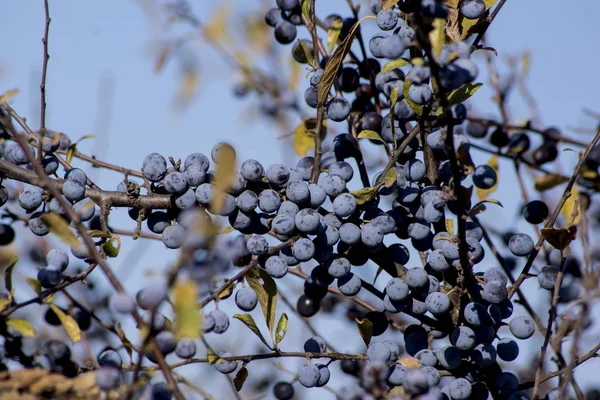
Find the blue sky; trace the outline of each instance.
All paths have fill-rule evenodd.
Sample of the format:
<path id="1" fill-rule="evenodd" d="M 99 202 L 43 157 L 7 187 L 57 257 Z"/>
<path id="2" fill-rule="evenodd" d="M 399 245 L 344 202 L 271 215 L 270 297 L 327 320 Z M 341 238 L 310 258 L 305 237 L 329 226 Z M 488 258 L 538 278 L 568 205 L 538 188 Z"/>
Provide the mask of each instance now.
<path id="1" fill-rule="evenodd" d="M 292 163 L 289 150 L 283 151 L 286 142 L 277 141 L 276 137 L 286 132 L 264 119 L 250 120 L 241 116 L 256 97 L 240 101 L 232 96 L 232 71 L 208 47 L 198 44 L 194 52 L 201 69 L 199 94 L 187 109 L 173 113 L 172 102 L 178 83 L 179 65 L 170 61 L 159 75 L 152 72 L 158 42 L 167 35 L 161 9 L 151 1 L 108 0 L 100 2 L 51 1 L 50 60 L 47 83 L 47 127 L 68 133 L 72 139 L 91 133 L 97 138 L 83 142 L 79 150 L 123 167 L 139 169 L 143 158 L 152 151 L 181 158 L 194 151 L 208 152 L 215 142 L 226 140 L 234 145 L 241 158 L 257 158 L 266 165 L 276 162 Z M 543 124 L 561 127 L 582 126 L 593 128 L 594 123 L 582 113 L 583 106 L 600 112 L 600 80 L 596 79 L 599 60 L 598 50 L 600 2 L 591 0 L 566 1 L 550 0 L 509 0 L 490 29 L 486 42 L 499 51 L 497 65 L 501 72 L 506 70 L 506 56 L 517 56 L 531 50 L 531 64 L 527 85 L 538 106 Z M 42 57 L 43 15 L 42 0 L 5 1 L 0 24 L 4 39 L 0 56 L 0 93 L 16 87 L 21 91 L 11 105 L 35 127 L 39 125 L 39 84 Z M 176 255 L 165 252 L 161 244 L 146 245 L 125 240 L 123 251 L 139 264 L 134 275 L 126 281 L 132 294 L 147 282 L 142 276 L 144 271 L 164 268 Z M 496 197 L 506 205 L 503 211 L 492 210 L 483 218 L 501 228 L 513 224 L 518 201 L 511 190 L 516 185 L 509 164 L 501 165 L 501 186 Z M 483 88 L 470 104 L 482 116 L 498 116 L 489 88 Z M 102 188 L 113 189 L 118 181 L 119 175 L 81 165 Z M 319 0 L 316 8 L 321 15 L 331 12 L 346 13 L 345 0 Z M 529 110 L 522 100 L 511 103 L 510 113 L 514 123 L 529 116 Z M 201 19 L 208 20 L 217 1 L 196 1 L 194 10 Z M 121 210 L 111 214 L 115 226 L 132 229 L 135 225 Z M 318 319 L 317 327 L 335 335 L 339 328 Z M 242 1 L 233 1 L 235 15 L 242 16 L 248 6 Z M 592 375 L 581 373 L 592 364 L 577 371 L 581 382 L 592 381 Z M 125 257 L 110 264 L 118 271 L 130 267 L 122 264 Z M 575 156 L 566 154 L 565 171 L 574 163 Z M 476 162 L 486 162 L 488 155 L 476 156 Z M 368 32 L 374 32 L 370 20 L 364 29 Z M 536 341 L 530 351 L 539 349 Z M 479 80 L 487 83 L 486 73 Z M 233 331 L 223 343 L 234 337 Z M 320 391 L 324 399 L 328 392 Z M 537 287 L 528 283 L 525 288 Z M 350 348 L 359 344 L 356 340 Z"/>

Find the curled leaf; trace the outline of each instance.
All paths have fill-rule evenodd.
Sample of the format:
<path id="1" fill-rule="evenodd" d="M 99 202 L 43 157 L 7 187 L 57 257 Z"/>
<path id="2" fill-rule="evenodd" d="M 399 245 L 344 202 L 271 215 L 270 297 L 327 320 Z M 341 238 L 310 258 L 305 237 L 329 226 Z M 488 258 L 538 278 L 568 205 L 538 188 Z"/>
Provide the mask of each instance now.
<path id="1" fill-rule="evenodd" d="M 383 143 L 385 143 L 385 142 L 382 138 L 377 132 L 370 130 L 363 130 L 358 134 L 358 138 L 361 139 L 369 139 L 379 141 Z"/>
<path id="2" fill-rule="evenodd" d="M 562 250 L 568 247 L 571 242 L 576 238 L 577 232 L 577 226 L 572 225 L 567 228 L 544 228 L 540 231 L 545 240 L 557 249 Z"/>
<path id="3" fill-rule="evenodd" d="M 372 197 L 378 190 L 381 185 L 382 184 L 378 184 L 377 186 L 360 189 L 355 191 L 351 191 L 350 194 L 351 194 L 355 197 L 357 205 L 361 205 L 369 201 Z"/>
<path id="4" fill-rule="evenodd" d="M 381 72 L 383 73 L 388 72 L 394 69 L 400 68 L 410 64 L 410 60 L 403 58 L 397 58 L 399 59 L 392 60 L 388 62 L 382 67 Z"/>
<path id="5" fill-rule="evenodd" d="M 542 192 L 553 188 L 561 184 L 569 181 L 569 178 L 565 177 L 566 176 L 551 174 L 546 174 L 548 175 L 539 176 L 535 178 L 535 189 L 540 192 Z"/>

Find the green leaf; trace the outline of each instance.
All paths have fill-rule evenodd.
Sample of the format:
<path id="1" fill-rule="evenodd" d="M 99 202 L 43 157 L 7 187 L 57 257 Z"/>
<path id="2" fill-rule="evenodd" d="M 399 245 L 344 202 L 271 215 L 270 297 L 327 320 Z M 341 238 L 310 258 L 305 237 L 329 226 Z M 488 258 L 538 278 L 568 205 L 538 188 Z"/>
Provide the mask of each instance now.
<path id="1" fill-rule="evenodd" d="M 31 288 L 35 291 L 37 295 L 40 295 L 42 290 L 41 284 L 40 283 L 37 279 L 29 277 L 30 278 L 26 278 L 26 281 Z"/>
<path id="2" fill-rule="evenodd" d="M 6 322 L 7 326 L 12 328 L 18 332 L 25 337 L 33 337 L 37 334 L 36 330 L 32 324 L 25 320 L 9 317 Z"/>
<path id="3" fill-rule="evenodd" d="M 366 346 L 368 347 L 370 343 L 372 337 L 373 331 L 373 326 L 372 322 L 367 319 L 363 319 L 359 320 L 358 318 L 355 318 L 358 328 L 359 332 Z"/>
<path id="4" fill-rule="evenodd" d="M 243 313 L 245 314 L 237 314 L 233 315 L 233 318 L 237 319 L 244 323 L 266 346 L 270 348 L 271 348 L 260 331 L 256 324 L 256 323 L 251 315 L 247 313 Z"/>
<path id="5" fill-rule="evenodd" d="M 395 69 L 403 67 L 409 64 L 410 64 L 410 60 L 403 58 L 397 58 L 399 59 L 392 60 L 388 62 L 382 67 L 381 72 L 383 73 L 388 72 Z"/>
<path id="6" fill-rule="evenodd" d="M 14 268 L 19 260 L 17 256 L 11 256 L 9 264 L 4 271 L 5 285 L 6 288 L 9 293 L 11 292 L 13 288 L 12 283 L 12 273 Z"/>
<path id="7" fill-rule="evenodd" d="M 120 236 L 116 235 L 103 244 L 102 248 L 107 256 L 113 258 L 117 257 L 120 251 L 121 245 L 121 241 Z M 116 244 L 115 246 L 115 242 L 116 240 Z"/>
<path id="8" fill-rule="evenodd" d="M 246 278 L 249 285 L 254 289 L 257 294 L 259 302 L 269 330 L 272 334 L 275 327 L 275 315 L 277 300 L 277 287 L 272 277 L 264 270 L 257 268 L 253 268 Z M 259 280 L 260 278 L 262 281 L 262 285 Z"/>
<path id="9" fill-rule="evenodd" d="M 193 280 L 189 279 L 176 284 L 173 291 L 175 322 L 175 327 L 174 332 L 178 338 L 188 337 L 191 338 L 196 338 L 201 335 L 202 325 L 198 303 L 198 293 L 196 284 Z"/>
<path id="10" fill-rule="evenodd" d="M 243 385 L 246 380 L 248 376 L 248 371 L 247 369 L 244 365 L 237 373 L 234 379 L 233 380 L 235 388 L 238 392 L 242 389 Z"/>
<path id="11" fill-rule="evenodd" d="M 77 143 L 72 143 L 67 150 L 66 157 L 66 162 L 69 164 L 71 164 L 73 158 L 77 150 Z"/>
<path id="12" fill-rule="evenodd" d="M 327 32 L 328 36 L 327 42 L 329 54 L 332 52 L 339 39 L 339 35 L 340 35 L 343 24 L 343 20 L 340 18 L 336 18 L 331 25 Z"/>
<path id="13" fill-rule="evenodd" d="M 48 226 L 49 230 L 53 233 L 60 239 L 64 242 L 71 247 L 82 248 L 83 244 L 78 240 L 74 233 L 70 230 L 69 225 L 62 217 L 57 214 L 53 213 L 44 213 L 41 217 L 43 222 Z"/>
<path id="14" fill-rule="evenodd" d="M 390 94 L 390 109 L 393 109 L 396 104 L 398 100 L 398 96 L 399 88 L 397 87 L 395 87 Z M 394 113 L 390 113 L 391 116 Z"/>
<path id="15" fill-rule="evenodd" d="M 69 315 L 65 314 L 59 307 L 52 303 L 50 306 L 55 313 L 59 319 L 63 327 L 67 333 L 73 343 L 79 342 L 81 338 L 81 331 L 77 323 L 74 318 Z"/>
<path id="16" fill-rule="evenodd" d="M 535 188 L 538 192 L 542 192 L 553 188 L 561 184 L 569 181 L 569 178 L 560 175 L 550 174 L 546 174 L 548 175 L 539 176 L 535 178 Z"/>
<path id="17" fill-rule="evenodd" d="M 576 238 L 577 232 L 577 226 L 572 225 L 567 228 L 542 228 L 541 233 L 545 240 L 557 249 L 562 250 L 568 247 L 571 242 Z"/>
<path id="18" fill-rule="evenodd" d="M 385 143 L 385 142 L 377 132 L 370 130 L 363 130 L 358 134 L 358 138 L 361 139 L 369 139 L 379 141 L 383 143 Z"/>
<path id="19" fill-rule="evenodd" d="M 304 0 L 302 2 L 301 9 L 302 7 L 302 14 L 305 18 L 306 20 L 310 20 L 310 15 L 309 10 L 310 2 L 311 0 Z M 316 0 L 312 0 L 313 1 L 315 1 Z"/>
<path id="20" fill-rule="evenodd" d="M 373 16 L 369 16 L 361 19 L 354 24 L 346 37 L 329 58 L 322 77 L 317 88 L 318 100 L 318 106 L 322 106 L 326 103 L 329 92 L 339 69 L 344 59 L 348 53 L 353 43 L 355 34 L 360 25 L 360 23 L 366 19 L 371 19 L 376 18 Z"/>
<path id="21" fill-rule="evenodd" d="M 293 52 L 295 56 L 299 59 L 308 62 L 311 66 L 313 62 L 313 55 L 309 48 L 306 46 L 305 42 L 299 39 L 298 40 L 298 45 L 294 50 Z"/>
<path id="22" fill-rule="evenodd" d="M 381 185 L 381 184 L 375 185 L 377 186 L 365 188 L 350 192 L 356 199 L 356 201 L 357 205 L 361 205 L 369 201 L 378 190 Z"/>
<path id="23" fill-rule="evenodd" d="M 282 341 L 286 334 L 288 326 L 288 318 L 286 314 L 282 313 L 276 327 L 276 334 L 275 339 L 276 345 L 280 343 Z"/>
<path id="24" fill-rule="evenodd" d="M 404 98 L 407 102 L 411 108 L 419 117 L 422 115 L 423 111 L 423 107 L 418 105 L 411 100 L 408 93 L 409 93 L 409 89 L 412 84 L 410 80 L 411 79 L 405 79 L 403 87 L 403 94 Z"/>
<path id="25" fill-rule="evenodd" d="M 18 94 L 18 89 L 14 89 L 7 91 L 0 95 L 0 104 L 6 103 L 8 100 Z"/>
<path id="26" fill-rule="evenodd" d="M 448 101 L 450 105 L 453 105 L 461 103 L 465 101 L 474 95 L 483 85 L 482 83 L 476 83 L 472 84 L 466 84 L 451 92 L 448 96 Z"/>
<path id="27" fill-rule="evenodd" d="M 432 23 L 433 29 L 429 33 L 429 37 L 433 54 L 436 59 L 440 57 L 445 41 L 445 35 L 444 28 L 446 24 L 446 18 L 435 18 Z"/>

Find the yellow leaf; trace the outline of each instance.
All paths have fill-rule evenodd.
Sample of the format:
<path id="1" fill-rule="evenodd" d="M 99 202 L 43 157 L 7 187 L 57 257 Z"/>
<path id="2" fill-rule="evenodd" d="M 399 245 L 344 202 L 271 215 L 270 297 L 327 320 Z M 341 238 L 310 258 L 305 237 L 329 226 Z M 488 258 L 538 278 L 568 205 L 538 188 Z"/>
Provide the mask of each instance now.
<path id="1" fill-rule="evenodd" d="M 410 64 L 410 60 L 403 58 L 397 58 L 399 59 L 392 60 L 388 62 L 382 67 L 381 72 L 383 73 L 388 72 L 395 69 L 403 67 L 409 64 Z"/>
<path id="2" fill-rule="evenodd" d="M 372 197 L 378 190 L 381 185 L 382 184 L 378 184 L 377 186 L 365 188 L 350 192 L 356 199 L 356 201 L 357 205 L 361 205 L 369 201 Z"/>
<path id="3" fill-rule="evenodd" d="M 481 83 L 476 83 L 472 84 L 466 84 L 451 92 L 448 96 L 448 101 L 450 105 L 458 104 L 463 102 L 468 99 L 476 93 L 483 84 Z"/>
<path id="4" fill-rule="evenodd" d="M 183 104 L 187 103 L 196 95 L 199 83 L 199 74 L 195 69 L 189 68 L 182 74 L 178 90 L 178 103 Z"/>
<path id="5" fill-rule="evenodd" d="M 76 343 L 80 341 L 81 333 L 79 326 L 75 320 L 71 316 L 64 313 L 59 307 L 52 303 L 50 306 L 60 320 L 63 327 L 67 333 L 73 343 Z"/>
<path id="6" fill-rule="evenodd" d="M 12 301 L 8 298 L 0 298 L 0 312 L 4 311 L 8 306 L 11 302 Z"/>
<path id="7" fill-rule="evenodd" d="M 176 284 L 173 290 L 175 322 L 175 328 L 174 332 L 179 338 L 186 337 L 195 338 L 200 336 L 202 327 L 200 312 L 198 305 L 197 292 L 197 286 L 193 280 L 187 280 Z"/>
<path id="8" fill-rule="evenodd" d="M 211 213 L 218 214 L 222 211 L 224 195 L 231 185 L 236 175 L 236 153 L 232 146 L 228 144 L 223 144 L 217 153 L 215 162 L 217 166 L 215 177 L 214 192 L 213 200 L 211 204 Z"/>
<path id="9" fill-rule="evenodd" d="M 561 214 L 562 214 L 565 220 L 567 226 L 572 225 L 577 225 L 581 219 L 581 215 L 582 211 L 581 202 L 579 198 L 579 192 L 576 186 L 573 186 L 571 190 L 570 195 L 566 200 L 561 210 Z"/>
<path id="10" fill-rule="evenodd" d="M 227 227 L 222 231 L 218 234 L 227 234 L 233 232 L 233 227 L 229 226 L 230 227 Z"/>
<path id="11" fill-rule="evenodd" d="M 82 248 L 83 244 L 79 241 L 75 235 L 70 229 L 68 223 L 60 216 L 54 213 L 44 213 L 41 217 L 43 222 L 48 226 L 49 230 L 53 233 L 60 239 L 68 245 L 72 247 L 78 248 Z"/>
<path id="12" fill-rule="evenodd" d="M 479 19 L 467 19 L 461 17 L 462 21 L 460 25 L 461 41 L 465 39 L 473 33 L 471 30 L 480 20 L 485 18 L 485 14 Z M 491 7 L 497 0 L 483 0 L 486 7 L 486 11 L 490 9 Z"/>
<path id="13" fill-rule="evenodd" d="M 344 59 L 348 53 L 354 40 L 354 36 L 361 22 L 367 19 L 374 19 L 374 16 L 368 16 L 362 18 L 353 25 L 345 39 L 341 43 L 332 54 L 329 59 L 325 68 L 317 89 L 318 99 L 318 105 L 322 106 L 326 103 L 329 92 L 339 69 Z"/>
<path id="14" fill-rule="evenodd" d="M 489 189 L 484 189 L 476 188 L 478 199 L 481 201 L 485 200 L 491 194 L 497 189 L 499 182 L 500 176 L 498 168 L 498 155 L 493 155 L 486 165 L 490 166 L 496 173 L 497 178 L 496 180 L 496 184 Z"/>
<path id="15" fill-rule="evenodd" d="M 392 7 L 397 4 L 400 0 L 382 0 L 381 10 L 382 9 L 387 9 Z"/>
<path id="16" fill-rule="evenodd" d="M 385 174 L 382 178 L 382 181 L 385 187 L 389 188 L 396 182 L 397 176 L 397 171 L 395 167 L 391 167 Z"/>
<path id="17" fill-rule="evenodd" d="M 239 392 L 242 388 L 244 383 L 248 376 L 248 371 L 247 369 L 244 365 L 237 373 L 234 379 L 233 380 L 236 391 Z"/>
<path id="18" fill-rule="evenodd" d="M 446 20 L 443 18 L 437 18 L 432 22 L 433 30 L 429 32 L 429 37 L 431 44 L 433 54 L 435 58 L 439 58 L 443 48 L 445 40 L 445 35 L 444 28 L 446 24 Z"/>
<path id="19" fill-rule="evenodd" d="M 74 156 L 77 151 L 77 146 L 75 142 L 74 144 L 70 145 L 67 151 L 66 156 L 66 161 L 69 165 L 71 163 Z"/>
<path id="20" fill-rule="evenodd" d="M 398 363 L 403 366 L 409 369 L 416 369 L 421 367 L 421 363 L 416 358 L 410 357 L 406 356 L 408 357 L 403 357 L 398 360 Z"/>
<path id="21" fill-rule="evenodd" d="M 328 41 L 327 39 L 328 49 L 328 50 L 330 54 L 333 50 L 338 41 L 340 33 L 342 28 L 343 22 L 341 18 L 337 18 L 331 25 L 327 33 L 328 33 Z"/>
<path id="22" fill-rule="evenodd" d="M 286 334 L 288 326 L 288 318 L 286 314 L 282 313 L 278 322 L 277 325 L 275 333 L 276 333 L 275 341 L 276 345 L 280 343 L 282 341 Z"/>
<path id="23" fill-rule="evenodd" d="M 33 337 L 37 334 L 36 330 L 32 324 L 25 320 L 9 317 L 6 321 L 6 325 L 12 328 L 18 332 L 25 337 Z"/>
<path id="24" fill-rule="evenodd" d="M 373 331 L 373 325 L 371 321 L 365 318 L 366 319 L 361 319 L 355 318 L 356 321 L 360 335 L 364 342 L 367 347 L 369 346 L 372 337 Z"/>
<path id="25" fill-rule="evenodd" d="M 154 66 L 154 71 L 155 73 L 159 73 L 163 68 L 172 49 L 172 45 L 164 45 L 159 53 L 158 57 Z"/>
<path id="26" fill-rule="evenodd" d="M 451 236 L 454 235 L 454 221 L 451 219 L 446 219 L 445 221 L 445 225 L 447 233 L 449 233 Z"/>
<path id="27" fill-rule="evenodd" d="M 297 62 L 292 58 L 290 58 L 291 63 L 290 68 L 290 78 L 289 87 L 292 92 L 295 92 L 297 88 L 300 81 L 300 78 L 301 64 Z"/>
<path id="28" fill-rule="evenodd" d="M 358 135 L 359 140 L 360 139 L 368 139 L 375 140 L 380 142 L 385 143 L 385 142 L 377 132 L 370 130 L 362 130 Z"/>
<path id="29" fill-rule="evenodd" d="M 527 50 L 523 55 L 523 56 L 521 60 L 521 73 L 523 77 L 527 77 L 529 70 L 531 62 L 531 53 Z"/>
<path id="30" fill-rule="evenodd" d="M 207 350 L 207 359 L 210 365 L 216 363 L 219 358 L 210 347 Z"/>
<path id="31" fill-rule="evenodd" d="M 92 139 L 96 137 L 94 134 L 86 134 L 82 136 L 75 142 L 77 144 L 83 141 L 83 140 Z"/>
<path id="32" fill-rule="evenodd" d="M 316 129 L 316 118 L 310 118 L 302 121 L 296 128 L 293 133 L 293 146 L 295 151 L 298 156 L 303 157 L 307 155 L 309 151 L 314 149 L 314 134 L 312 131 Z M 326 134 L 326 125 L 324 120 L 321 132 L 322 139 Z"/>
<path id="33" fill-rule="evenodd" d="M 230 1 L 220 1 L 211 18 L 207 19 L 209 23 L 204 25 L 203 31 L 205 35 L 209 37 L 210 40 L 224 44 L 228 43 L 230 39 L 228 32 L 228 19 L 230 12 L 233 8 L 230 3 Z"/>
<path id="34" fill-rule="evenodd" d="M 0 96 L 0 104 L 2 104 L 6 102 L 13 97 L 19 93 L 18 89 L 15 89 L 7 91 Z"/>
<path id="35" fill-rule="evenodd" d="M 309 12 L 310 0 L 303 0 L 301 5 L 302 13 L 303 17 L 307 20 L 311 19 L 310 18 Z M 316 1 L 314 0 L 312 0 L 312 1 Z"/>
<path id="36" fill-rule="evenodd" d="M 410 80 L 411 79 L 405 79 L 403 87 L 403 94 L 404 98 L 411 108 L 419 117 L 422 115 L 423 111 L 423 107 L 419 105 L 418 105 L 411 100 L 409 94 L 409 89 L 412 84 Z"/>
<path id="37" fill-rule="evenodd" d="M 553 188 L 561 184 L 569 181 L 569 178 L 560 175 L 550 174 L 546 174 L 548 175 L 539 176 L 535 178 L 535 188 L 538 192 L 542 192 Z"/>
<path id="38" fill-rule="evenodd" d="M 393 109 L 396 104 L 398 100 L 399 87 L 396 87 L 391 91 L 390 96 L 390 108 Z M 394 115 L 392 114 L 394 113 L 390 113 L 390 116 Z M 392 122 L 392 127 L 393 125 L 393 120 Z"/>
<path id="39" fill-rule="evenodd" d="M 26 281 L 31 288 L 39 295 L 41 293 L 42 289 L 40 282 L 34 278 L 28 277 L 30 278 L 26 278 Z"/>

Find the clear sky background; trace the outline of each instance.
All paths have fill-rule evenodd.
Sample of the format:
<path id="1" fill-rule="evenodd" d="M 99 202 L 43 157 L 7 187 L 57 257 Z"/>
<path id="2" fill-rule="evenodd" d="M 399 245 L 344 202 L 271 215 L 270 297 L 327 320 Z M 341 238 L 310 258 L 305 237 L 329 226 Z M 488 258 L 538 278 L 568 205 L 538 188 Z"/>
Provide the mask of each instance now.
<path id="1" fill-rule="evenodd" d="M 232 96 L 233 71 L 209 48 L 197 41 L 191 52 L 200 66 L 200 89 L 198 95 L 186 109 L 173 112 L 173 97 L 179 83 L 180 65 L 170 61 L 159 75 L 153 72 L 158 42 L 168 36 L 161 8 L 152 1 L 133 0 L 79 1 L 51 1 L 50 59 L 47 82 L 47 126 L 69 134 L 72 139 L 91 133 L 97 138 L 81 143 L 80 151 L 121 166 L 139 170 L 144 157 L 152 151 L 182 159 L 191 152 L 209 152 L 215 142 L 226 140 L 235 146 L 240 158 L 256 158 L 266 165 L 276 162 L 295 164 L 284 142 L 275 140 L 281 134 L 280 127 L 263 118 L 247 119 L 248 108 L 257 102 L 256 97 L 240 100 Z M 598 51 L 600 2 L 592 0 L 563 1 L 555 0 L 508 0 L 490 29 L 486 44 L 498 49 L 497 65 L 501 72 L 506 71 L 506 58 L 531 51 L 531 66 L 526 84 L 536 101 L 542 123 L 563 128 L 570 126 L 594 127 L 594 122 L 582 113 L 583 106 L 600 112 L 600 80 L 596 79 L 599 61 Z M 4 38 L 0 47 L 0 93 L 16 87 L 21 91 L 11 105 L 35 127 L 39 127 L 39 87 L 42 62 L 42 42 L 44 19 L 42 0 L 2 1 L 0 32 Z M 175 252 L 165 252 L 162 244 L 125 240 L 122 258 L 111 261 L 111 266 L 124 277 L 135 264 L 135 269 L 125 281 L 131 294 L 151 281 L 145 272 L 164 269 L 175 256 Z M 519 200 L 510 164 L 501 164 L 501 185 L 495 197 L 505 204 L 504 211 L 491 210 L 482 218 L 502 230 L 514 224 Z M 338 345 L 341 350 L 361 351 L 359 335 L 345 334 L 347 325 L 338 326 L 317 317 L 315 325 L 327 338 L 348 337 L 347 343 Z M 469 104 L 481 116 L 498 116 L 489 87 L 484 87 Z M 83 167 L 101 188 L 114 189 L 120 178 L 118 174 L 89 168 L 87 164 L 75 162 L 76 166 Z M 344 0 L 318 0 L 317 10 L 320 15 L 332 12 L 348 15 Z M 219 346 L 250 335 L 238 322 L 232 322 L 232 331 L 212 341 Z M 510 111 L 514 123 L 532 115 L 525 102 L 514 97 Z M 600 363 L 593 361 L 578 370 L 576 375 L 584 387 L 596 381 L 592 372 Z M 299 320 L 292 319 L 294 330 L 283 344 L 285 348 L 309 336 Z M 206 22 L 218 1 L 194 1 L 194 13 Z M 111 214 L 111 225 L 132 230 L 135 225 L 122 210 Z M 257 4 L 233 1 L 234 18 L 239 18 Z M 211 394 L 229 390 L 223 377 L 205 385 Z M 565 153 L 565 172 L 575 162 L 575 154 Z M 205 366 L 187 370 L 191 377 L 204 372 Z M 331 382 L 344 383 L 341 372 L 335 371 Z M 538 352 L 541 339 L 529 344 L 531 353 Z M 587 338 L 581 345 L 582 350 L 593 346 L 593 338 Z M 251 376 L 261 375 L 258 363 L 250 368 Z M 482 73 L 478 81 L 487 83 L 484 63 L 480 63 Z M 301 361 L 293 360 L 284 364 L 295 370 Z M 538 286 L 528 281 L 524 288 L 530 292 Z M 320 399 L 332 394 L 317 388 Z M 475 156 L 476 162 L 485 162 L 490 156 Z M 374 23 L 369 21 L 364 29 L 372 33 Z M 568 133 L 585 140 L 585 135 Z M 298 289 L 290 297 L 295 301 Z M 291 378 L 281 371 L 282 378 Z M 235 354 L 244 350 L 233 348 Z"/>

